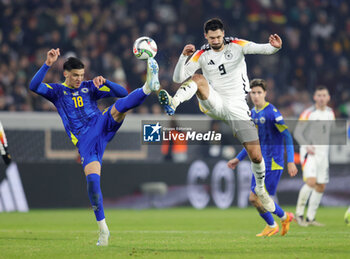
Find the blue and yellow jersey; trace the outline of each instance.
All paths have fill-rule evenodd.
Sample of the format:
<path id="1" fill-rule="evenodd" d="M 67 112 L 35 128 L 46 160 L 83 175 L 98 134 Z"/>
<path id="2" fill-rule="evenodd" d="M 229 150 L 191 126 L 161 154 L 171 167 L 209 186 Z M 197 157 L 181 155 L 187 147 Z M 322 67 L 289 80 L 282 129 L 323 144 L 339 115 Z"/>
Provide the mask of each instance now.
<path id="1" fill-rule="evenodd" d="M 76 89 L 65 84 L 44 84 L 46 88 L 37 93 L 43 96 L 49 100 L 55 105 L 64 125 L 66 132 L 75 145 L 80 135 L 82 135 L 88 131 L 90 125 L 94 123 L 94 118 L 101 113 L 97 106 L 97 100 L 101 98 L 111 97 L 110 90 L 106 85 L 98 89 L 94 85 L 92 81 L 83 81 L 79 88 Z"/>
<path id="2" fill-rule="evenodd" d="M 101 113 L 97 106 L 97 100 L 102 98 L 111 97 L 124 97 L 129 93 L 121 86 L 115 83 L 106 80 L 106 84 L 97 88 L 93 83 L 93 81 L 83 81 L 79 87 L 80 88 L 74 88 L 69 86 L 64 83 L 63 84 L 51 83 L 41 83 L 49 67 L 45 63 L 33 78 L 30 84 L 30 89 L 36 93 L 44 97 L 50 101 L 55 105 L 64 125 L 66 131 L 72 142 L 76 145 L 80 137 L 86 133 L 92 125 L 96 122 L 97 118 Z"/>
<path id="3" fill-rule="evenodd" d="M 254 107 L 251 111 L 252 112 L 251 116 L 258 130 L 259 138 L 263 157 L 265 161 L 266 169 L 275 170 L 282 170 L 284 166 L 284 136 L 282 133 L 288 128 L 284 121 L 283 117 L 277 108 L 276 108 L 270 103 L 266 102 L 265 106 L 262 109 L 258 110 Z"/>

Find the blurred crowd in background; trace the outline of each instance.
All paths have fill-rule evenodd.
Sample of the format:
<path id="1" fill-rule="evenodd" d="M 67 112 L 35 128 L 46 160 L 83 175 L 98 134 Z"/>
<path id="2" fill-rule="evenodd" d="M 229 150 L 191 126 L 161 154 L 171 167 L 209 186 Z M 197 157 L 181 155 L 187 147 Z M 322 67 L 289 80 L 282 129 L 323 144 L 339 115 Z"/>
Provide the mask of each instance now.
<path id="1" fill-rule="evenodd" d="M 30 80 L 45 60 L 47 51 L 51 48 L 60 48 L 61 56 L 45 76 L 45 82 L 63 82 L 62 65 L 67 57 L 76 56 L 82 59 L 86 66 L 86 80 L 101 75 L 126 87 L 129 91 L 142 86 L 145 79 L 146 62 L 135 58 L 132 52 L 133 41 L 140 36 L 150 36 L 158 43 L 157 60 L 160 66 L 160 78 L 162 87 L 173 93 L 179 86 L 172 82 L 172 74 L 179 55 L 186 44 L 192 43 L 199 49 L 205 42 L 203 35 L 203 24 L 208 19 L 219 16 L 224 22 L 226 36 L 232 36 L 260 43 L 266 43 L 271 32 L 279 34 L 283 40 L 283 49 L 272 56 L 246 55 L 249 79 L 264 78 L 267 82 L 268 100 L 275 104 L 286 117 L 296 117 L 306 108 L 312 104 L 312 95 L 316 86 L 322 84 L 329 88 L 332 98 L 330 105 L 335 111 L 337 116 L 347 118 L 350 113 L 350 78 L 349 67 L 350 45 L 350 2 L 343 0 L 302 0 L 294 1 L 272 0 L 151 0 L 70 0 L 63 1 L 49 0 L 0 0 L 0 110 L 15 111 L 54 111 L 53 105 L 28 90 Z M 139 113 L 162 113 L 155 96 L 153 94 L 144 105 L 133 111 Z M 178 113 L 200 113 L 195 98 L 179 108 Z"/>

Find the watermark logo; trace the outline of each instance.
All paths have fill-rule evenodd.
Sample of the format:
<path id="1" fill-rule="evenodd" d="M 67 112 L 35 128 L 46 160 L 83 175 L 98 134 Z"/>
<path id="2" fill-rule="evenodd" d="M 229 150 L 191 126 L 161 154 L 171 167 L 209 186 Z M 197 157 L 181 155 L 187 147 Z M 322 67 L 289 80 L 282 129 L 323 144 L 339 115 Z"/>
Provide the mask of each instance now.
<path id="1" fill-rule="evenodd" d="M 143 141 L 146 142 L 160 142 L 161 140 L 161 130 L 162 126 L 161 126 L 158 121 L 157 124 L 144 124 L 143 127 Z"/>

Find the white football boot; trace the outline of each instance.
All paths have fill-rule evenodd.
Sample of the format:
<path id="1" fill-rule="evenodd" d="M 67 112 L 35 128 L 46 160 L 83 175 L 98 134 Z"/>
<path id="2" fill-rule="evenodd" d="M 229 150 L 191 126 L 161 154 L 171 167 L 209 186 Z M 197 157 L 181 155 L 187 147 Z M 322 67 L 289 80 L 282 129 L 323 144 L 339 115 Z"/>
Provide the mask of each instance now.
<path id="1" fill-rule="evenodd" d="M 259 188 L 255 187 L 255 192 L 256 194 L 259 198 L 263 205 L 266 210 L 270 212 L 274 212 L 276 209 L 275 204 L 273 200 L 269 195 L 264 188 Z"/>
<path id="2" fill-rule="evenodd" d="M 159 68 L 157 61 L 153 58 L 148 58 L 147 61 L 147 84 L 150 90 L 153 91 L 158 91 L 160 87 L 159 78 L 158 76 Z"/>
<path id="3" fill-rule="evenodd" d="M 98 246 L 108 246 L 108 241 L 110 236 L 110 232 L 108 231 L 100 231 L 99 238 L 96 244 Z"/>
<path id="4" fill-rule="evenodd" d="M 173 99 L 166 90 L 161 90 L 158 95 L 158 98 L 160 103 L 168 115 L 170 115 L 170 116 L 175 114 L 176 107 L 175 106 L 173 103 Z"/>
<path id="5" fill-rule="evenodd" d="M 296 216 L 296 217 L 295 219 L 298 225 L 303 227 L 307 227 L 308 225 L 308 224 L 305 220 L 303 216 Z"/>

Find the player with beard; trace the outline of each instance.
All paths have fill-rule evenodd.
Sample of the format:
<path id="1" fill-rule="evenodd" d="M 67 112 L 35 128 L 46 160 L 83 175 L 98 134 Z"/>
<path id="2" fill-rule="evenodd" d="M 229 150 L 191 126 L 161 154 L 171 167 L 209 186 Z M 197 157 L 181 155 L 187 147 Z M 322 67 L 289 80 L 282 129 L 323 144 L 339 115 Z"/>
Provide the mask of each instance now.
<path id="1" fill-rule="evenodd" d="M 270 35 L 268 44 L 258 44 L 248 41 L 230 37 L 225 37 L 223 23 L 219 18 L 214 18 L 207 21 L 204 25 L 204 35 L 208 42 L 201 49 L 196 51 L 195 46 L 191 44 L 185 46 L 176 66 L 173 75 L 173 81 L 177 83 L 183 83 L 178 90 L 173 98 L 165 90 L 161 90 L 158 97 L 161 104 L 169 115 L 173 115 L 176 109 L 181 103 L 190 99 L 196 94 L 199 102 L 199 107 L 202 112 L 213 118 L 225 121 L 231 128 L 234 135 L 238 138 L 245 148 L 249 156 L 252 163 L 252 168 L 256 181 L 256 186 L 255 191 L 266 210 L 273 212 L 276 210 L 274 202 L 269 196 L 264 188 L 265 166 L 261 151 L 256 127 L 251 119 L 249 108 L 246 102 L 246 96 L 250 90 L 244 54 L 274 54 L 282 47 L 282 39 L 276 34 Z M 202 69 L 203 75 L 194 73 L 199 69 Z"/>

